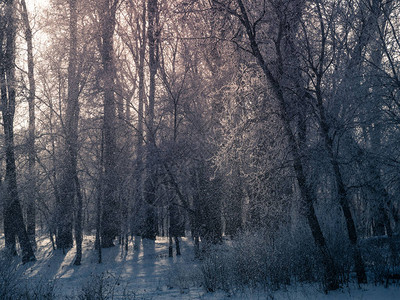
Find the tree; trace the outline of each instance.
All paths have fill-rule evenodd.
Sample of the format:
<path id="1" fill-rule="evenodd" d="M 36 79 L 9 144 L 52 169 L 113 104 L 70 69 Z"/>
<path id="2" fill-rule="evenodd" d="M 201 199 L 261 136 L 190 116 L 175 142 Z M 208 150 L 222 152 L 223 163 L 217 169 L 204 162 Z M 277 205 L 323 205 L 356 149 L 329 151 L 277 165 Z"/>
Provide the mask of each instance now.
<path id="1" fill-rule="evenodd" d="M 234 7 L 220 1 L 212 1 L 215 7 L 232 15 L 238 19 L 246 33 L 250 53 L 253 55 L 264 74 L 273 95 L 276 99 L 278 103 L 280 116 L 282 119 L 285 134 L 288 140 L 289 150 L 293 158 L 293 168 L 300 191 L 304 213 L 312 233 L 315 242 L 321 254 L 325 270 L 325 284 L 327 290 L 337 289 L 339 286 L 335 264 L 329 250 L 314 208 L 315 196 L 307 181 L 301 154 L 304 146 L 297 141 L 291 125 L 291 112 L 289 110 L 290 104 L 286 95 L 284 85 L 285 71 L 283 49 L 284 43 L 292 38 L 290 28 L 298 26 L 300 17 L 304 8 L 304 1 L 295 1 L 286 7 L 283 3 L 272 8 L 272 13 L 276 14 L 278 18 L 277 22 L 274 26 L 276 31 L 273 43 L 276 67 L 272 69 L 266 57 L 262 52 L 257 35 L 258 23 L 262 21 L 267 12 L 266 7 L 264 2 L 263 10 L 258 17 L 254 17 L 255 21 L 251 21 L 249 11 L 242 0 L 237 0 Z M 294 15 L 293 19 L 285 18 L 291 8 Z M 289 19 L 292 23 L 288 23 Z"/>
<path id="2" fill-rule="evenodd" d="M 75 199 L 77 192 L 76 186 L 77 176 L 77 147 L 78 133 L 79 107 L 78 96 L 79 98 L 79 83 L 77 75 L 77 0 L 71 0 L 69 3 L 69 48 L 68 71 L 68 89 L 67 102 L 64 125 L 65 135 L 65 154 L 62 168 L 62 172 L 60 188 L 60 202 L 58 208 L 59 211 L 57 237 L 57 248 L 62 249 L 73 247 L 73 238 L 72 234 L 73 226 Z M 77 249 L 82 235 L 76 232 L 75 236 L 77 240 Z M 80 227 L 81 221 L 76 220 L 76 226 Z M 81 210 L 78 209 L 78 215 L 81 215 Z M 77 254 L 79 257 L 79 250 Z"/>
<path id="3" fill-rule="evenodd" d="M 118 200 L 117 196 L 118 188 L 118 173 L 116 169 L 116 133 L 115 129 L 116 121 L 115 85 L 115 71 L 113 38 L 116 21 L 116 13 L 120 0 L 101 0 L 98 5 L 98 11 L 101 33 L 99 44 L 99 48 L 102 64 L 102 72 L 103 92 L 104 100 L 103 105 L 104 113 L 103 120 L 104 142 L 104 195 L 102 207 L 103 209 L 102 215 L 101 238 L 102 247 L 109 247 L 114 246 L 113 240 L 119 233 L 119 219 L 117 218 L 118 206 Z"/>
<path id="4" fill-rule="evenodd" d="M 20 204 L 17 183 L 14 140 L 14 122 L 16 94 L 15 61 L 15 46 L 16 30 L 17 26 L 15 17 L 16 3 L 12 0 L 8 0 L 0 4 L 1 13 L 0 26 L 0 76 L 1 98 L 3 125 L 5 140 L 6 168 L 5 182 L 6 186 L 6 196 L 4 210 L 4 225 L 5 241 L 6 247 L 11 253 L 16 254 L 16 236 L 18 237 L 22 252 L 22 259 L 23 263 L 36 260 L 26 229 Z"/>
<path id="5" fill-rule="evenodd" d="M 157 169 L 157 158 L 156 147 L 155 114 L 156 76 L 158 68 L 159 59 L 158 50 L 159 36 L 160 32 L 158 14 L 158 0 L 148 0 L 147 5 L 147 17 L 148 27 L 147 34 L 149 50 L 148 49 L 149 61 L 149 92 L 146 113 L 146 122 L 147 128 L 146 132 L 147 142 L 146 165 L 146 177 L 144 185 L 145 213 L 145 218 L 141 234 L 143 238 L 155 239 L 158 232 L 155 205 L 156 207 Z"/>
<path id="6" fill-rule="evenodd" d="M 77 255 L 74 264 L 80 266 L 82 254 L 82 240 L 83 236 L 82 227 L 82 198 L 79 180 L 77 170 L 78 140 L 79 105 L 79 77 L 77 67 L 78 62 L 77 45 L 77 0 L 70 0 L 69 3 L 69 27 L 70 39 L 69 52 L 68 75 L 68 99 L 66 111 L 65 126 L 66 124 L 66 150 L 67 156 L 66 161 L 67 165 L 66 166 L 68 174 L 64 180 L 68 180 L 71 182 L 63 184 L 70 184 L 69 188 L 72 188 L 67 193 L 68 197 L 72 197 L 72 203 L 75 195 L 76 197 L 76 205 L 72 206 L 76 208 L 75 231 L 75 236 L 77 251 Z"/>
<path id="7" fill-rule="evenodd" d="M 118 34 L 128 51 L 130 59 L 135 63 L 133 65 L 128 58 L 126 66 L 127 72 L 131 75 L 129 88 L 132 90 L 132 86 L 136 90 L 132 91 L 133 100 L 137 99 L 137 103 L 130 103 L 137 116 L 136 124 L 132 124 L 128 114 L 125 121 L 131 125 L 135 132 L 136 141 L 135 142 L 135 166 L 133 172 L 134 184 L 134 192 L 131 210 L 131 234 L 140 235 L 140 227 L 144 217 L 143 209 L 145 205 L 143 197 L 144 153 L 145 148 L 144 144 L 145 140 L 144 127 L 145 127 L 144 112 L 144 108 L 146 101 L 146 86 L 145 81 L 146 69 L 145 60 L 146 62 L 147 34 L 147 28 L 146 24 L 147 16 L 147 0 L 135 1 L 131 0 L 125 2 L 125 7 L 123 17 L 119 25 Z M 137 90 L 137 95 L 134 94 Z"/>
<path id="8" fill-rule="evenodd" d="M 349 239 L 352 246 L 353 256 L 357 275 L 358 283 L 366 283 L 367 279 L 364 264 L 358 244 L 358 236 L 355 223 L 351 209 L 351 203 L 350 199 L 337 156 L 334 149 L 334 138 L 331 137 L 332 127 L 328 120 L 329 118 L 324 105 L 325 99 L 324 100 L 323 81 L 324 77 L 329 69 L 332 59 L 329 57 L 334 55 L 329 44 L 329 35 L 335 31 L 333 21 L 329 16 L 334 16 L 336 11 L 330 11 L 330 7 L 322 7 L 321 3 L 317 0 L 315 9 L 317 15 L 316 20 L 319 24 L 318 36 L 312 38 L 319 41 L 312 45 L 307 44 L 309 47 L 305 49 L 306 53 L 304 56 L 308 58 L 309 66 L 311 74 L 306 74 L 310 77 L 315 79 L 311 80 L 312 88 L 309 88 L 315 96 L 315 99 L 310 95 L 305 92 L 315 104 L 317 113 L 321 137 L 322 137 L 329 160 L 333 170 L 333 176 L 336 186 L 339 203 L 342 209 L 346 224 Z M 308 40 L 307 23 L 303 24 L 305 39 Z M 309 21 L 312 17 L 307 15 Z M 317 49 L 312 49 L 313 45 Z"/>
<path id="9" fill-rule="evenodd" d="M 33 45 L 32 39 L 33 39 L 31 26 L 29 20 L 28 13 L 25 0 L 21 0 L 21 10 L 22 20 L 25 30 L 25 38 L 27 45 L 28 74 L 29 86 L 28 104 L 29 108 L 29 134 L 27 146 L 28 150 L 28 177 L 29 193 L 30 197 L 28 201 L 27 209 L 27 233 L 33 246 L 36 247 L 35 235 L 36 227 L 36 178 L 35 165 L 36 161 L 35 138 L 35 108 L 36 86 L 34 74 L 34 68 Z"/>

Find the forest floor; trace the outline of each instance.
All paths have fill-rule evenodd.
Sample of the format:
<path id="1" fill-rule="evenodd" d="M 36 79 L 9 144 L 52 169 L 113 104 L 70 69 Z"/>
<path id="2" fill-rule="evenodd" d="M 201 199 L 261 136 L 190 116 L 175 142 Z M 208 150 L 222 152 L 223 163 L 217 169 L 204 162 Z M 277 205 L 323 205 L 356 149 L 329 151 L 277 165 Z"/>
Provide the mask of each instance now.
<path id="1" fill-rule="evenodd" d="M 70 250 L 64 255 L 61 250 L 53 251 L 49 238 L 38 239 L 37 261 L 24 265 L 18 264 L 16 270 L 26 282 L 26 284 L 36 288 L 51 281 L 57 299 L 84 299 L 85 294 L 93 294 L 101 288 L 104 296 L 110 296 L 104 299 L 245 299 L 371 299 L 400 299 L 400 287 L 398 283 L 387 288 L 383 286 L 365 285 L 360 288 L 355 285 L 325 294 L 318 285 L 303 285 L 289 286 L 283 290 L 273 291 L 262 289 L 241 289 L 232 294 L 221 291 L 212 293 L 207 292 L 200 286 L 201 278 L 201 270 L 198 263 L 194 258 L 192 240 L 187 238 L 183 238 L 181 244 L 183 256 L 168 258 L 168 238 L 159 238 L 154 242 L 146 240 L 136 244 L 135 251 L 132 241 L 129 245 L 128 253 L 120 245 L 109 249 L 103 249 L 102 255 L 103 263 L 97 264 L 97 253 L 94 249 L 94 237 L 86 236 L 84 240 L 82 266 L 74 266 L 75 248 Z"/>

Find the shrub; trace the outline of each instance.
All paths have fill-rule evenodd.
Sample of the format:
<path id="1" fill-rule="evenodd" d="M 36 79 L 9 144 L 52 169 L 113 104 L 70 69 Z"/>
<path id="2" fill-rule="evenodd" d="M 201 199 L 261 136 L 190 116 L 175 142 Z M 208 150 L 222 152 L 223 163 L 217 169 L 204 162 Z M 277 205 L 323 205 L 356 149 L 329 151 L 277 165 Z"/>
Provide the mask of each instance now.
<path id="1" fill-rule="evenodd" d="M 82 288 L 80 295 L 77 297 L 81 300 L 102 300 L 113 299 L 116 291 L 116 287 L 120 285 L 119 278 L 110 272 L 102 272 L 101 274 L 91 275 L 90 278 Z"/>
<path id="2" fill-rule="evenodd" d="M 38 282 L 28 282 L 28 284 L 24 287 L 26 288 L 20 289 L 20 290 L 18 299 L 25 300 L 49 300 L 56 299 L 55 292 L 55 282 L 53 281 L 41 282 L 42 281 Z M 17 299 L 17 296 L 16 298 L 13 299 Z"/>
<path id="3" fill-rule="evenodd" d="M 400 269 L 397 261 L 393 259 L 390 247 L 389 239 L 386 237 L 374 237 L 363 240 L 360 244 L 367 269 L 369 270 L 370 280 L 373 280 L 375 284 L 389 284 L 392 278 L 397 281 L 396 277 L 400 277 Z"/>
<path id="4" fill-rule="evenodd" d="M 282 230 L 272 235 L 263 231 L 251 232 L 244 232 L 238 235 L 228 244 L 213 246 L 205 255 L 201 263 L 202 281 L 203 286 L 209 291 L 221 290 L 234 292 L 237 288 L 242 289 L 248 287 L 261 287 L 275 290 L 294 282 L 315 281 L 321 278 L 321 265 L 312 240 L 288 231 Z"/>
<path id="5" fill-rule="evenodd" d="M 17 269 L 18 264 L 15 258 L 5 251 L 1 251 L 0 254 L 0 298 L 5 300 L 10 299 L 15 299 L 15 298 L 19 291 L 19 287 L 21 280 L 19 273 Z"/>
<path id="6" fill-rule="evenodd" d="M 19 259 L 3 251 L 4 252 L 0 252 L 0 299 L 5 300 L 51 300 L 56 298 L 54 293 L 55 281 L 42 281 L 36 282 L 32 280 L 24 279 L 22 269 L 18 269 L 19 263 Z"/>

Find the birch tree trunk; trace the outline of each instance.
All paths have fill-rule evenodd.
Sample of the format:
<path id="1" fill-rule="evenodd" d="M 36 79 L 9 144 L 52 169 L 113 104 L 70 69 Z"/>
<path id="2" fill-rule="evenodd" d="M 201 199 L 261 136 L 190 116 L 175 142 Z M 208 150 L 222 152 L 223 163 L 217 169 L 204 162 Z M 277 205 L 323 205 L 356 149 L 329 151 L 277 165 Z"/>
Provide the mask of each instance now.
<path id="1" fill-rule="evenodd" d="M 157 221 L 155 207 L 156 203 L 156 184 L 157 178 L 156 171 L 157 165 L 156 163 L 157 159 L 154 120 L 155 115 L 154 114 L 155 98 L 156 84 L 155 79 L 158 67 L 158 55 L 157 51 L 158 43 L 158 0 L 148 0 L 147 5 L 147 17 L 148 29 L 147 33 L 149 48 L 149 90 L 148 103 L 146 112 L 147 136 L 146 176 L 144 189 L 145 209 L 145 218 L 142 233 L 142 238 L 155 239 L 157 234 Z"/>

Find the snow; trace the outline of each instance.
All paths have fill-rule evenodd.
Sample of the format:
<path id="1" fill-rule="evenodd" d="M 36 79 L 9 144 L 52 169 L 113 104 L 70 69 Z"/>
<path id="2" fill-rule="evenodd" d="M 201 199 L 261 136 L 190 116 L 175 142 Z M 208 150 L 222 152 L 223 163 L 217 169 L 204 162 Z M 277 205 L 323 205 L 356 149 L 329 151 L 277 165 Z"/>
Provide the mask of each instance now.
<path id="1" fill-rule="evenodd" d="M 156 242 L 148 240 L 141 241 L 138 249 L 133 250 L 133 242 L 129 244 L 128 252 L 125 252 L 124 247 L 118 246 L 102 250 L 102 264 L 97 264 L 97 253 L 94 249 L 94 237 L 85 237 L 83 248 L 82 266 L 74 266 L 75 248 L 70 250 L 64 255 L 61 250 L 53 251 L 49 239 L 42 239 L 38 241 L 37 261 L 21 268 L 26 268 L 25 272 L 26 278 L 39 279 L 43 282 L 47 280 L 55 280 L 57 296 L 77 296 L 85 285 L 92 280 L 96 280 L 95 276 L 103 276 L 108 283 L 116 286 L 114 299 L 122 298 L 126 293 L 133 294 L 137 297 L 147 297 L 160 299 L 183 298 L 191 299 L 205 293 L 200 287 L 187 289 L 171 288 L 172 283 L 178 276 L 178 271 L 183 270 L 187 266 L 192 267 L 196 266 L 191 249 L 191 242 L 187 239 L 183 239 L 182 248 L 184 256 L 168 258 L 168 238 L 157 238 Z"/>
<path id="2" fill-rule="evenodd" d="M 183 238 L 181 244 L 182 256 L 170 258 L 168 256 L 168 239 L 158 237 L 156 241 L 143 240 L 138 248 L 134 249 L 134 241 L 130 241 L 128 252 L 122 247 L 118 246 L 108 249 L 103 249 L 103 260 L 102 264 L 97 264 L 97 253 L 94 249 L 94 236 L 86 236 L 84 240 L 82 266 L 74 266 L 75 248 L 70 250 L 64 255 L 61 250 L 53 251 L 49 238 L 42 238 L 38 240 L 37 262 L 17 266 L 20 272 L 24 272 L 27 282 L 42 283 L 53 280 L 55 284 L 55 292 L 58 298 L 70 297 L 69 299 L 76 297 L 84 291 L 89 291 L 97 286 L 101 278 L 103 278 L 104 290 L 114 294 L 113 299 L 122 299 L 128 295 L 131 299 L 250 299 L 335 299 L 343 300 L 352 299 L 374 300 L 385 299 L 400 299 L 399 283 L 391 285 L 387 288 L 383 286 L 365 285 L 360 288 L 355 285 L 325 294 L 317 284 L 290 286 L 283 290 L 273 291 L 262 289 L 252 289 L 238 290 L 233 295 L 223 291 L 208 293 L 200 286 L 201 276 L 199 262 L 194 259 L 192 242 L 190 238 Z M 139 244 L 137 239 L 135 244 Z"/>

